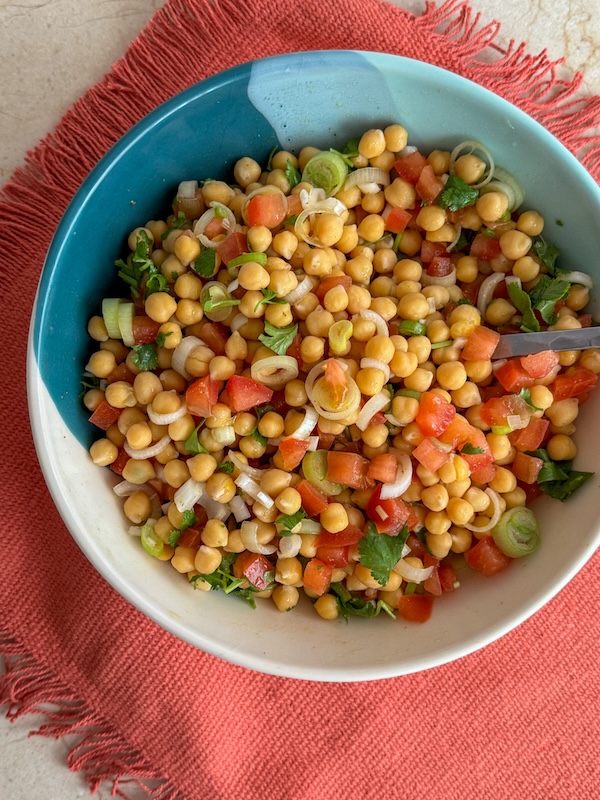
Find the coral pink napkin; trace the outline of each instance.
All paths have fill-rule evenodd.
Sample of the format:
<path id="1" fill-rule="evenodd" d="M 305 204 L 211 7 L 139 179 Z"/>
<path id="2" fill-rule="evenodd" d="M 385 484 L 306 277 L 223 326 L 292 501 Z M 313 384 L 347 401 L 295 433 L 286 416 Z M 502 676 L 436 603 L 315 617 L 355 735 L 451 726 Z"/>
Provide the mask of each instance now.
<path id="1" fill-rule="evenodd" d="M 172 0 L 152 21 L 103 81 L 88 91 L 17 172 L 0 197 L 0 251 L 3 262 L 4 374 L 0 411 L 3 430 L 1 499 L 5 517 L 0 575 L 0 651 L 9 670 L 0 683 L 0 701 L 14 717 L 53 703 L 42 732 L 52 736 L 79 734 L 70 756 L 70 768 L 81 770 L 93 788 L 108 779 L 118 795 L 133 781 L 144 785 L 153 800 L 363 800 L 387 798 L 442 800 L 584 800 L 598 797 L 600 782 L 598 691 L 600 669 L 598 660 L 600 575 L 598 554 L 548 606 L 505 638 L 456 663 L 416 675 L 373 683 L 345 684 L 304 683 L 252 673 L 199 652 L 156 627 L 122 599 L 95 572 L 73 542 L 53 506 L 40 473 L 29 432 L 25 391 L 25 324 L 30 316 L 35 288 L 52 231 L 81 180 L 110 145 L 151 108 L 189 84 L 245 60 L 293 50 L 348 48 L 385 51 L 428 61 L 471 78 L 511 100 L 538 119 L 580 157 L 597 180 L 600 172 L 598 142 L 585 132 L 600 119 L 600 99 L 576 102 L 573 95 L 581 79 L 561 83 L 546 56 L 529 57 L 523 47 L 512 47 L 493 63 L 482 63 L 481 53 L 493 43 L 499 24 L 480 25 L 467 3 L 453 0 L 418 17 L 378 0 L 305 0 L 300 4 L 283 0 Z"/>

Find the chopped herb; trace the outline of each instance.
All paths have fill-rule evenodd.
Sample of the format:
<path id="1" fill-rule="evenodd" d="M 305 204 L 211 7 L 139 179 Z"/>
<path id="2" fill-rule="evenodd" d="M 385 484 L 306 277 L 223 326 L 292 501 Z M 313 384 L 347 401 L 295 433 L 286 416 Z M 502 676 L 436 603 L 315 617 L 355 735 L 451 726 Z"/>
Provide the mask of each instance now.
<path id="1" fill-rule="evenodd" d="M 167 280 L 160 270 L 154 263 L 150 257 L 150 249 L 152 241 L 145 231 L 141 231 L 137 236 L 135 249 L 126 262 L 120 259 L 114 262 L 119 269 L 118 276 L 128 284 L 134 297 L 139 297 L 142 293 L 142 282 L 144 281 L 144 292 L 146 296 L 157 291 L 164 291 L 167 287 Z"/>
<path id="2" fill-rule="evenodd" d="M 359 138 L 352 138 L 340 151 L 330 148 L 330 151 L 341 157 L 348 166 L 353 167 L 354 165 L 354 160 L 359 154 L 358 150 Z"/>
<path id="3" fill-rule="evenodd" d="M 200 443 L 199 440 L 198 433 L 206 421 L 203 419 L 185 441 L 184 446 L 189 455 L 196 455 L 208 452 Z"/>
<path id="4" fill-rule="evenodd" d="M 475 446 L 471 442 L 466 442 L 460 451 L 463 454 L 468 455 L 472 455 L 483 454 L 486 452 L 483 448 Z"/>
<path id="5" fill-rule="evenodd" d="M 217 470 L 224 473 L 229 474 L 233 472 L 234 468 L 234 464 L 229 461 L 224 461 L 218 466 Z"/>
<path id="6" fill-rule="evenodd" d="M 84 396 L 89 390 L 99 388 L 100 384 L 100 379 L 94 376 L 89 375 L 85 375 L 84 378 L 80 382 L 82 389 L 79 395 L 79 400 L 82 401 Z"/>
<path id="7" fill-rule="evenodd" d="M 216 268 L 216 251 L 212 248 L 203 248 L 200 254 L 194 262 L 193 265 L 193 269 L 200 277 L 211 277 L 214 275 Z"/>
<path id="8" fill-rule="evenodd" d="M 279 298 L 276 293 L 272 290 L 267 288 L 262 290 L 263 298 L 257 302 L 254 311 L 256 312 L 260 305 L 265 304 L 285 304 L 286 302 L 284 298 Z"/>
<path id="9" fill-rule="evenodd" d="M 542 410 L 534 404 L 531 397 L 531 393 L 530 389 L 522 388 L 519 393 L 519 397 L 521 397 L 534 411 L 538 411 Z"/>
<path id="10" fill-rule="evenodd" d="M 487 228 L 485 228 L 485 229 L 481 231 L 481 235 L 487 238 L 491 239 L 496 238 L 496 234 L 494 230 Z"/>
<path id="11" fill-rule="evenodd" d="M 402 240 L 403 234 L 402 232 L 397 234 L 396 234 L 392 248 L 393 252 L 397 253 L 401 242 Z"/>
<path id="12" fill-rule="evenodd" d="M 454 340 L 446 340 L 448 341 L 436 342 L 432 343 L 431 346 L 431 350 L 436 349 L 448 347 L 454 344 Z"/>
<path id="13" fill-rule="evenodd" d="M 172 220 L 170 227 L 159 237 L 164 241 L 169 235 L 173 230 L 179 229 L 183 229 L 188 224 L 188 220 L 183 211 L 179 211 L 177 217 Z"/>
<path id="14" fill-rule="evenodd" d="M 298 215 L 291 215 L 291 216 L 287 218 L 284 222 L 284 226 L 294 226 L 298 218 Z"/>
<path id="15" fill-rule="evenodd" d="M 572 470 L 572 461 L 552 461 L 545 449 L 538 449 L 527 454 L 539 458 L 544 462 L 537 478 L 537 482 L 544 493 L 563 502 L 569 497 L 595 473 Z"/>
<path id="16" fill-rule="evenodd" d="M 453 251 L 458 251 L 465 247 L 465 246 L 469 244 L 469 239 L 462 232 L 454 245 L 451 249 Z"/>
<path id="17" fill-rule="evenodd" d="M 182 532 L 181 530 L 174 530 L 169 533 L 168 538 L 168 544 L 172 546 L 172 547 L 176 547 Z"/>
<path id="18" fill-rule="evenodd" d="M 265 253 L 251 252 L 243 253 L 227 262 L 227 269 L 232 270 L 239 266 L 249 262 L 256 262 L 264 267 L 267 263 L 267 256 Z"/>
<path id="19" fill-rule="evenodd" d="M 556 225 L 561 227 L 564 226 L 564 222 L 562 220 L 558 219 L 555 222 Z"/>
<path id="20" fill-rule="evenodd" d="M 303 520 L 307 517 L 306 513 L 301 507 L 298 511 L 291 515 L 285 515 L 276 519 L 276 524 L 281 526 L 286 530 L 280 531 L 280 535 L 284 536 L 292 534 L 294 528 Z"/>
<path id="21" fill-rule="evenodd" d="M 455 211 L 468 206 L 474 205 L 479 196 L 479 191 L 470 186 L 461 178 L 455 175 L 451 175 L 448 179 L 440 195 L 438 203 L 442 208 Z"/>
<path id="22" fill-rule="evenodd" d="M 342 583 L 332 583 L 330 589 L 336 596 L 337 605 L 341 615 L 347 623 L 350 616 L 357 616 L 369 618 L 377 616 L 382 610 L 395 620 L 395 615 L 389 605 L 383 601 L 365 600 L 359 597 L 354 596 L 344 587 Z"/>
<path id="23" fill-rule="evenodd" d="M 257 591 L 255 587 L 241 588 L 242 585 L 246 583 L 247 578 L 236 578 L 232 573 L 232 567 L 237 557 L 237 554 L 227 553 L 223 557 L 220 566 L 212 573 L 195 576 L 190 580 L 203 580 L 210 584 L 212 589 L 221 590 L 227 594 L 233 594 L 240 597 L 253 608 L 256 607 L 254 595 Z"/>
<path id="24" fill-rule="evenodd" d="M 213 208 L 216 217 L 220 219 L 225 219 L 228 215 L 228 208 L 222 204 L 217 202 Z"/>
<path id="25" fill-rule="evenodd" d="M 267 442 L 267 438 L 262 435 L 258 430 L 257 428 L 252 432 L 251 436 L 260 444 L 264 447 L 266 447 Z"/>
<path id="26" fill-rule="evenodd" d="M 152 371 L 158 368 L 158 359 L 156 346 L 153 342 L 147 344 L 137 345 L 133 347 L 133 352 L 131 359 L 135 367 L 141 371 Z"/>
<path id="27" fill-rule="evenodd" d="M 388 392 L 389 392 L 392 400 L 394 399 L 395 393 L 395 388 L 393 384 L 389 383 L 385 385 Z"/>
<path id="28" fill-rule="evenodd" d="M 383 587 L 388 582 L 391 570 L 400 559 L 409 534 L 408 527 L 404 526 L 397 535 L 391 535 L 384 533 L 379 533 L 373 523 L 368 523 L 365 536 L 360 541 L 358 547 L 361 562 L 366 568 L 371 570 L 374 579 Z"/>
<path id="29" fill-rule="evenodd" d="M 466 298 L 462 297 L 464 298 L 459 299 L 457 303 L 457 305 L 469 305 L 474 306 L 474 303 L 470 300 Z"/>
<path id="30" fill-rule="evenodd" d="M 542 329 L 533 311 L 530 296 L 521 287 L 518 283 L 512 282 L 507 286 L 510 299 L 514 305 L 522 315 L 521 330 L 528 332 L 537 332 Z"/>
<path id="31" fill-rule="evenodd" d="M 409 582 L 406 586 L 403 593 L 405 595 L 409 595 L 414 594 L 417 587 L 417 584 L 413 582 Z"/>
<path id="32" fill-rule="evenodd" d="M 296 324 L 282 328 L 278 328 L 267 321 L 264 326 L 264 333 L 259 335 L 259 340 L 267 347 L 279 355 L 284 355 L 294 339 L 298 332 L 298 325 Z"/>
<path id="33" fill-rule="evenodd" d="M 289 158 L 286 160 L 285 176 L 290 186 L 291 190 L 301 182 L 301 176 L 300 172 L 296 169 L 292 163 Z"/>
<path id="34" fill-rule="evenodd" d="M 182 532 L 188 528 L 191 527 L 197 523 L 197 518 L 193 510 L 190 509 L 183 512 L 181 521 L 177 528 L 179 532 Z"/>
<path id="35" fill-rule="evenodd" d="M 155 340 L 157 347 L 162 348 L 164 347 L 165 342 L 166 338 L 172 334 L 172 332 L 170 331 L 166 333 L 162 332 L 158 333 Z"/>
<path id="36" fill-rule="evenodd" d="M 206 314 L 219 309 L 239 305 L 241 301 L 230 296 L 217 286 L 212 286 L 206 289 L 206 295 L 202 303 L 202 308 Z"/>
<path id="37" fill-rule="evenodd" d="M 570 284 L 557 278 L 552 278 L 547 275 L 542 275 L 539 280 L 529 293 L 533 308 L 538 310 L 546 323 L 554 324 L 558 318 L 555 314 L 555 306 L 558 301 L 567 297 L 570 289 Z"/>
<path id="38" fill-rule="evenodd" d="M 556 261 L 560 251 L 558 247 L 552 244 L 546 242 L 540 237 L 533 245 L 533 250 L 540 260 L 546 267 L 550 275 L 553 276 L 558 272 L 568 272 L 569 270 L 556 266 Z"/>
<path id="39" fill-rule="evenodd" d="M 275 145 L 272 149 L 269 154 L 267 163 L 266 167 L 266 171 L 271 171 L 272 169 L 272 161 L 275 154 L 279 149 L 278 145 Z"/>

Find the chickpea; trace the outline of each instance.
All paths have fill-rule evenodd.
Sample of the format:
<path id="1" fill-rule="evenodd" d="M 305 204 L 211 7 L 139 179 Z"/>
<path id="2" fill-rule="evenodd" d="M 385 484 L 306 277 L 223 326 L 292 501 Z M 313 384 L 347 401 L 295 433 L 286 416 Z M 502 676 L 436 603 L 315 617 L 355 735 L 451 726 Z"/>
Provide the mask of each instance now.
<path id="1" fill-rule="evenodd" d="M 386 149 L 394 153 L 397 153 L 404 149 L 407 143 L 408 134 L 405 128 L 399 124 L 393 124 L 386 127 L 383 132 L 385 141 Z"/>
<path id="2" fill-rule="evenodd" d="M 534 406 L 544 411 L 550 407 L 553 403 L 553 396 L 551 391 L 545 386 L 538 384 L 536 384 L 530 388 L 531 400 Z"/>
<path id="3" fill-rule="evenodd" d="M 336 597 L 332 594 L 326 593 L 316 599 L 314 605 L 314 609 L 320 617 L 326 620 L 335 620 L 339 615 L 339 611 Z"/>
<path id="4" fill-rule="evenodd" d="M 448 505 L 449 499 L 448 492 L 444 485 L 440 483 L 437 483 L 429 487 L 424 488 L 421 493 L 421 502 L 431 511 L 442 511 Z"/>
<path id="5" fill-rule="evenodd" d="M 336 247 L 339 252 L 346 254 L 354 250 L 358 244 L 359 239 L 358 237 L 357 226 L 354 224 L 345 224 L 342 229 L 342 233 L 336 244 Z M 360 190 L 356 187 L 352 187 L 358 189 L 358 195 L 360 195 Z M 351 208 L 348 204 L 347 208 Z"/>
<path id="6" fill-rule="evenodd" d="M 430 312 L 429 304 L 426 297 L 421 292 L 415 292 L 404 296 L 399 299 L 397 310 L 398 316 L 404 319 L 415 321 L 425 318 Z"/>
<path id="7" fill-rule="evenodd" d="M 579 402 L 577 398 L 569 398 L 564 400 L 553 402 L 545 411 L 545 415 L 554 425 L 559 427 L 568 425 L 574 422 L 578 415 L 579 411 Z"/>
<path id="8" fill-rule="evenodd" d="M 507 324 L 516 313 L 517 309 L 505 298 L 493 298 L 490 302 L 485 311 L 485 319 L 489 324 L 497 327 Z"/>
<path id="9" fill-rule="evenodd" d="M 90 455 L 95 465 L 102 466 L 107 466 L 115 462 L 118 456 L 118 447 L 111 441 L 107 438 L 103 438 L 94 442 L 90 448 Z"/>
<path id="10" fill-rule="evenodd" d="M 497 467 L 495 476 L 488 484 L 491 489 L 501 494 L 514 491 L 517 485 L 516 477 L 510 470 L 503 467 Z"/>
<path id="11" fill-rule="evenodd" d="M 411 209 L 415 207 L 417 196 L 414 186 L 401 178 L 397 177 L 391 184 L 384 188 L 384 194 L 386 201 L 392 206 L 407 209 Z"/>
<path id="12" fill-rule="evenodd" d="M 276 564 L 275 582 L 285 585 L 292 586 L 302 581 L 302 563 L 295 557 L 289 557 L 287 558 L 279 558 Z"/>
<path id="13" fill-rule="evenodd" d="M 461 527 L 452 526 L 449 532 L 452 540 L 451 547 L 451 551 L 458 554 L 466 552 L 471 548 L 472 540 L 472 535 L 469 530 Z"/>
<path id="14" fill-rule="evenodd" d="M 418 367 L 418 368 L 414 370 L 412 374 L 404 379 L 404 385 L 406 389 L 421 392 L 425 392 L 430 388 L 434 375 L 430 370 Z"/>
<path id="15" fill-rule="evenodd" d="M 368 284 L 373 274 L 373 264 L 365 255 L 357 255 L 346 262 L 345 269 L 346 274 L 350 276 L 356 283 L 363 284 Z"/>
<path id="16" fill-rule="evenodd" d="M 308 251 L 303 258 L 302 266 L 307 275 L 322 277 L 330 274 L 334 266 L 335 258 L 332 251 L 330 252 L 329 248 L 316 248 Z"/>
<path id="17" fill-rule="evenodd" d="M 458 157 L 454 164 L 454 174 L 463 179 L 468 184 L 476 184 L 483 176 L 486 169 L 486 165 L 484 161 L 472 153 L 464 155 Z"/>
<path id="18" fill-rule="evenodd" d="M 370 159 L 381 155 L 386 148 L 385 133 L 379 129 L 372 129 L 363 133 L 358 145 L 358 153 L 366 159 Z"/>
<path id="19" fill-rule="evenodd" d="M 600 350 L 595 348 L 583 351 L 580 359 L 580 364 L 596 374 L 600 374 Z"/>
<path id="20" fill-rule="evenodd" d="M 110 350 L 98 350 L 91 355 L 85 368 L 89 372 L 96 377 L 101 378 L 105 378 L 116 368 L 117 364 L 115 356 Z"/>
<path id="21" fill-rule="evenodd" d="M 507 258 L 515 261 L 527 255 L 531 248 L 532 242 L 531 238 L 526 234 L 518 230 L 509 230 L 502 234 L 499 239 L 499 244 L 503 255 Z"/>
<path id="22" fill-rule="evenodd" d="M 174 488 L 178 488 L 190 478 L 190 472 L 187 463 L 177 458 L 170 461 L 165 464 L 163 472 L 165 481 L 168 485 Z"/>
<path id="23" fill-rule="evenodd" d="M 324 529 L 332 533 L 336 533 L 345 529 L 348 525 L 348 516 L 345 507 L 340 503 L 334 502 L 329 504 L 328 508 L 320 514 L 320 523 Z"/>
<path id="24" fill-rule="evenodd" d="M 450 551 L 453 542 L 451 534 L 447 531 L 444 531 L 439 534 L 435 534 L 431 532 L 426 532 L 425 537 L 427 546 L 433 557 L 440 559 L 445 558 Z"/>
<path id="25" fill-rule="evenodd" d="M 105 392 L 105 398 L 108 403 L 115 408 L 131 408 L 135 406 L 137 402 L 133 392 L 133 388 L 131 384 L 125 381 L 115 381 L 107 386 Z"/>
<path id="26" fill-rule="evenodd" d="M 419 212 L 416 219 L 417 224 L 426 231 L 431 232 L 439 230 L 446 222 L 446 213 L 440 206 L 423 206 Z"/>
<path id="27" fill-rule="evenodd" d="M 323 358 L 325 349 L 325 343 L 323 339 L 317 336 L 309 335 L 303 338 L 300 345 L 300 356 L 305 363 L 315 363 Z"/>
<path id="28" fill-rule="evenodd" d="M 496 462 L 501 461 L 506 458 L 511 451 L 511 444 L 507 435 L 502 434 L 486 433 L 486 439 L 489 447 Z"/>
<path id="29" fill-rule="evenodd" d="M 483 383 L 489 378 L 492 373 L 492 361 L 465 361 L 464 364 L 466 374 L 468 379 L 475 384 Z M 478 403 L 482 401 L 479 399 Z"/>
<path id="30" fill-rule="evenodd" d="M 236 183 L 243 188 L 245 188 L 250 184 L 258 181 L 262 172 L 260 165 L 253 159 L 249 157 L 240 158 L 235 164 L 233 171 Z"/>
<path id="31" fill-rule="evenodd" d="M 480 195 L 475 204 L 476 210 L 484 222 L 494 222 L 500 219 L 508 210 L 508 197 L 502 191 L 490 191 Z"/>
<path id="32" fill-rule="evenodd" d="M 214 456 L 208 453 L 200 453 L 188 459 L 186 463 L 191 477 L 198 482 L 204 483 L 208 481 L 216 471 L 218 464 Z"/>
<path id="33" fill-rule="evenodd" d="M 577 454 L 577 447 L 569 435 L 559 434 L 551 437 L 547 444 L 547 453 L 552 460 L 559 461 L 568 461 L 574 459 Z"/>
<path id="34" fill-rule="evenodd" d="M 463 498 L 466 501 L 471 505 L 473 512 L 478 514 L 485 512 L 488 508 L 491 502 L 489 497 L 482 489 L 472 486 L 464 493 Z"/>
<path id="35" fill-rule="evenodd" d="M 282 612 L 286 612 L 292 610 L 297 604 L 299 600 L 299 592 L 296 587 L 288 585 L 278 584 L 274 588 L 271 596 L 278 610 Z"/>
<path id="36" fill-rule="evenodd" d="M 532 210 L 521 213 L 517 221 L 517 230 L 522 232 L 530 236 L 536 236 L 542 233 L 544 226 L 544 219 L 538 212 Z"/>
<path id="37" fill-rule="evenodd" d="M 153 320 L 160 323 L 167 322 L 176 311 L 178 305 L 176 299 L 165 292 L 154 292 L 148 296 L 145 302 L 145 313 Z"/>
<path id="38" fill-rule="evenodd" d="M 88 322 L 87 330 L 90 337 L 99 342 L 106 342 L 109 338 L 103 318 L 100 316 L 92 316 Z"/>
<path id="39" fill-rule="evenodd" d="M 383 371 L 377 368 L 369 367 L 364 369 L 360 369 L 356 376 L 356 382 L 362 394 L 369 396 L 374 396 L 381 392 L 386 382 L 386 377 Z"/>
<path id="40" fill-rule="evenodd" d="M 275 505 L 280 512 L 285 515 L 293 515 L 302 507 L 302 499 L 300 493 L 295 489 L 291 487 L 288 487 L 278 494 L 275 500 Z"/>
<path id="41" fill-rule="evenodd" d="M 214 547 L 202 543 L 194 557 L 194 568 L 201 574 L 212 574 L 220 566 L 222 559 L 222 555 L 220 551 Z"/>
<path id="42" fill-rule="evenodd" d="M 137 450 L 141 450 L 146 448 L 152 443 L 152 433 L 149 425 L 145 422 L 136 422 L 129 427 L 126 434 L 126 440 L 130 447 Z"/>
<path id="43" fill-rule="evenodd" d="M 145 522 L 150 517 L 151 511 L 151 503 L 150 499 L 146 493 L 142 491 L 137 491 L 128 496 L 124 502 L 123 509 L 126 517 L 135 525 L 139 525 Z"/>
<path id="44" fill-rule="evenodd" d="M 436 378 L 439 386 L 444 389 L 451 391 L 459 389 L 463 386 L 467 378 L 465 367 L 462 363 L 455 361 L 444 363 L 439 365 L 436 372 Z"/>
<path id="45" fill-rule="evenodd" d="M 538 276 L 540 272 L 540 264 L 530 256 L 526 255 L 519 258 L 514 262 L 512 270 L 514 276 L 520 278 L 522 282 L 529 282 L 535 280 Z"/>
<path id="46" fill-rule="evenodd" d="M 155 471 L 151 461 L 144 459 L 129 459 L 125 465 L 122 474 L 123 479 L 137 485 L 143 484 L 155 477 Z"/>

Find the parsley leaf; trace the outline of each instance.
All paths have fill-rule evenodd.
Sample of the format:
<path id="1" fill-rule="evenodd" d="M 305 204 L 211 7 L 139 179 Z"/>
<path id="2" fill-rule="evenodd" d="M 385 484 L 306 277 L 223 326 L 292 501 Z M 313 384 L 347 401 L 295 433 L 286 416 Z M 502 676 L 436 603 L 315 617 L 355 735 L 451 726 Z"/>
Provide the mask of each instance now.
<path id="1" fill-rule="evenodd" d="M 455 211 L 468 206 L 474 205 L 479 196 L 479 191 L 470 186 L 461 178 L 455 175 L 451 175 L 448 179 L 440 195 L 438 203 L 442 208 Z"/>
<path id="2" fill-rule="evenodd" d="M 267 163 L 266 167 L 266 171 L 271 171 L 272 169 L 272 161 L 275 154 L 279 149 L 278 145 L 275 145 L 272 149 L 269 154 Z"/>
<path id="3" fill-rule="evenodd" d="M 84 397 L 88 390 L 98 388 L 100 387 L 100 379 L 94 376 L 88 374 L 84 374 L 83 378 L 80 382 L 82 389 L 79 395 L 78 399 L 82 402 Z"/>
<path id="4" fill-rule="evenodd" d="M 172 547 L 176 547 L 179 539 L 181 535 L 182 531 L 174 529 L 169 533 L 168 538 L 168 544 L 172 546 Z"/>
<path id="5" fill-rule="evenodd" d="M 237 557 L 237 554 L 224 553 L 220 566 L 213 573 L 194 576 L 190 581 L 202 580 L 210 584 L 211 588 L 215 590 L 221 590 L 227 594 L 233 594 L 239 597 L 249 604 L 252 608 L 256 608 L 255 600 L 253 595 L 258 591 L 255 587 L 240 588 L 246 582 L 246 578 L 236 578 L 232 573 L 232 567 Z"/>
<path id="6" fill-rule="evenodd" d="M 258 430 L 258 428 L 256 428 L 252 433 L 251 435 L 257 442 L 263 446 L 266 446 L 267 442 L 267 438 L 262 435 Z"/>
<path id="7" fill-rule="evenodd" d="M 180 523 L 176 528 L 181 532 L 194 525 L 197 523 L 197 518 L 193 510 L 189 509 L 183 512 L 182 519 Z"/>
<path id="8" fill-rule="evenodd" d="M 119 269 L 118 276 L 128 284 L 134 297 L 139 297 L 142 292 L 142 283 L 145 279 L 145 295 L 158 291 L 164 291 L 167 287 L 167 280 L 159 268 L 154 263 L 150 257 L 150 249 L 152 241 L 145 231 L 141 231 L 136 238 L 136 247 L 126 262 L 121 259 L 114 262 Z"/>
<path id="9" fill-rule="evenodd" d="M 403 549 L 409 534 L 408 527 L 404 526 L 398 535 L 394 536 L 384 533 L 379 533 L 373 523 L 368 523 L 365 536 L 360 541 L 358 547 L 361 562 L 366 568 L 370 569 L 374 579 L 382 586 L 388 582 L 391 570 L 401 558 Z"/>
<path id="10" fill-rule="evenodd" d="M 301 507 L 298 511 L 291 515 L 285 515 L 276 519 L 276 524 L 286 529 L 280 532 L 280 535 L 285 536 L 290 535 L 295 527 L 304 519 L 307 517 L 306 513 Z"/>
<path id="11" fill-rule="evenodd" d="M 300 172 L 296 169 L 292 163 L 289 158 L 286 160 L 285 176 L 289 184 L 291 189 L 298 185 L 301 181 L 301 176 Z"/>
<path id="12" fill-rule="evenodd" d="M 263 298 L 256 303 L 254 310 L 255 312 L 261 304 L 285 304 L 286 300 L 283 298 L 279 298 L 273 290 L 267 288 L 262 290 Z"/>
<path id="13" fill-rule="evenodd" d="M 177 217 L 172 220 L 171 225 L 161 236 L 161 240 L 165 240 L 173 230 L 186 228 L 185 227 L 188 222 L 188 220 L 184 212 L 179 211 Z"/>
<path id="14" fill-rule="evenodd" d="M 155 340 L 157 347 L 162 348 L 164 347 L 165 341 L 167 337 L 171 335 L 172 331 L 166 332 L 168 333 L 160 332 L 158 333 Z"/>
<path id="15" fill-rule="evenodd" d="M 554 324 L 557 319 L 555 313 L 555 306 L 558 301 L 567 297 L 570 289 L 570 284 L 557 278 L 552 278 L 547 275 L 542 275 L 540 279 L 532 289 L 529 294 L 532 305 L 534 309 L 538 309 L 545 322 L 549 324 Z"/>
<path id="16" fill-rule="evenodd" d="M 198 432 L 205 422 L 204 418 L 185 441 L 184 446 L 189 455 L 196 455 L 208 452 L 199 442 Z"/>
<path id="17" fill-rule="evenodd" d="M 540 458 L 544 462 L 537 478 L 537 482 L 544 493 L 563 502 L 569 497 L 595 473 L 572 470 L 572 461 L 563 461 L 557 462 L 552 460 L 545 449 L 539 449 L 535 451 L 528 452 L 528 455 Z"/>
<path id="18" fill-rule="evenodd" d="M 541 330 L 540 325 L 533 311 L 532 305 L 530 297 L 517 283 L 512 282 L 507 286 L 509 296 L 511 301 L 517 309 L 522 315 L 521 330 L 528 332 L 537 332 Z"/>
<path id="19" fill-rule="evenodd" d="M 518 396 L 522 399 L 535 411 L 543 410 L 534 404 L 531 397 L 531 390 L 523 387 L 520 391 Z"/>
<path id="20" fill-rule="evenodd" d="M 152 371 L 158 368 L 158 359 L 156 346 L 154 343 L 133 346 L 133 353 L 131 359 L 135 367 L 142 371 Z"/>
<path id="21" fill-rule="evenodd" d="M 475 446 L 471 442 L 466 442 L 460 451 L 460 453 L 468 455 L 473 455 L 486 453 L 483 448 Z"/>
<path id="22" fill-rule="evenodd" d="M 259 335 L 259 340 L 267 347 L 279 355 L 284 355 L 298 332 L 298 325 L 296 324 L 282 328 L 278 328 L 267 321 L 264 326 L 264 333 Z"/>
<path id="23" fill-rule="evenodd" d="M 234 464 L 230 461 L 224 461 L 218 466 L 217 471 L 219 471 L 228 474 L 232 473 L 234 468 Z"/>
<path id="24" fill-rule="evenodd" d="M 552 244 L 547 243 L 541 238 L 533 243 L 533 250 L 540 260 L 546 267 L 550 275 L 553 276 L 558 272 L 568 272 L 569 270 L 556 266 L 556 261 L 560 251 L 558 247 Z"/>
<path id="25" fill-rule="evenodd" d="M 369 618 L 377 616 L 383 611 L 395 619 L 395 616 L 390 606 L 383 601 L 365 600 L 359 597 L 353 595 L 344 587 L 342 583 L 332 583 L 330 587 L 331 591 L 335 594 L 338 608 L 345 621 L 348 622 L 349 616 L 357 616 Z"/>
<path id="26" fill-rule="evenodd" d="M 227 307 L 239 305 L 241 301 L 231 297 L 220 288 L 217 286 L 210 286 L 206 291 L 206 295 L 202 303 L 202 307 L 205 313 L 209 313 L 212 311 Z"/>
<path id="27" fill-rule="evenodd" d="M 200 253 L 200 254 L 193 263 L 193 269 L 200 277 L 212 277 L 216 270 L 216 251 L 212 248 L 203 248 Z"/>
<path id="28" fill-rule="evenodd" d="M 330 152 L 335 153 L 341 157 L 348 166 L 353 167 L 354 165 L 354 159 L 359 155 L 358 148 L 360 139 L 357 137 L 350 140 L 340 151 L 330 148 Z"/>

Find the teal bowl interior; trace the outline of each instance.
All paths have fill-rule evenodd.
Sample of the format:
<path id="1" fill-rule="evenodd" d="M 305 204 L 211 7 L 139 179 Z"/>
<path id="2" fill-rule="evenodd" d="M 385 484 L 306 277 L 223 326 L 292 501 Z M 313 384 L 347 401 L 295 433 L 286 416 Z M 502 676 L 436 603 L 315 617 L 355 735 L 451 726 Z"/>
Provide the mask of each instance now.
<path id="1" fill-rule="evenodd" d="M 409 130 L 409 142 L 425 150 L 450 147 L 467 138 L 485 142 L 497 161 L 516 175 L 526 191 L 525 207 L 537 208 L 546 218 L 545 238 L 561 247 L 564 267 L 589 272 L 598 281 L 600 194 L 597 185 L 571 154 L 541 126 L 507 102 L 467 80 L 424 63 L 385 54 L 335 51 L 284 55 L 240 66 L 201 82 L 169 100 L 132 128 L 96 166 L 75 196 L 57 230 L 46 259 L 31 327 L 28 378 L 32 425 L 42 467 L 57 506 L 78 543 L 102 575 L 129 600 L 168 630 L 204 649 L 246 666 L 286 675 L 327 680 L 355 680 L 407 673 L 464 655 L 511 629 L 547 601 L 587 560 L 598 543 L 596 512 L 591 499 L 598 483 L 591 480 L 572 504 L 582 518 L 582 534 L 576 549 L 531 559 L 496 584 L 510 587 L 511 600 L 492 607 L 498 590 L 486 585 L 479 621 L 467 601 L 455 600 L 428 624 L 429 635 L 403 625 L 402 644 L 385 654 L 380 646 L 387 634 L 380 621 L 353 621 L 347 629 L 323 624 L 300 612 L 298 629 L 293 615 L 272 616 L 270 637 L 261 630 L 267 610 L 249 614 L 235 603 L 235 611 L 213 596 L 202 598 L 224 624 L 213 626 L 195 612 L 199 599 L 188 600 L 186 586 L 150 568 L 121 533 L 126 521 L 114 511 L 109 476 L 90 466 L 86 450 L 95 435 L 79 402 L 81 373 L 91 348 L 85 326 L 104 296 L 124 293 L 112 263 L 124 255 L 129 231 L 149 219 L 165 217 L 180 180 L 211 178 L 230 180 L 234 162 L 245 154 L 264 162 L 275 145 L 294 151 L 307 144 L 338 148 L 365 129 L 400 122 Z M 320 659 L 316 651 L 294 645 L 299 636 L 325 637 L 331 656 Z M 255 633 L 233 648 L 226 627 L 240 631 L 239 616 Z M 594 436 L 582 444 L 581 468 L 593 468 Z M 106 487 L 93 501 L 93 519 L 78 496 Z M 77 466 L 77 482 L 61 463 L 66 449 Z M 172 612 L 157 603 L 158 588 L 171 593 Z M 530 586 L 514 587 L 524 569 Z M 116 539 L 106 532 L 110 524 L 122 527 Z M 592 310 L 597 311 L 598 297 L 593 293 Z M 48 431 L 50 420 L 61 435 Z M 150 574 L 154 587 L 141 578 Z M 113 558 L 117 547 L 123 557 Z"/>

